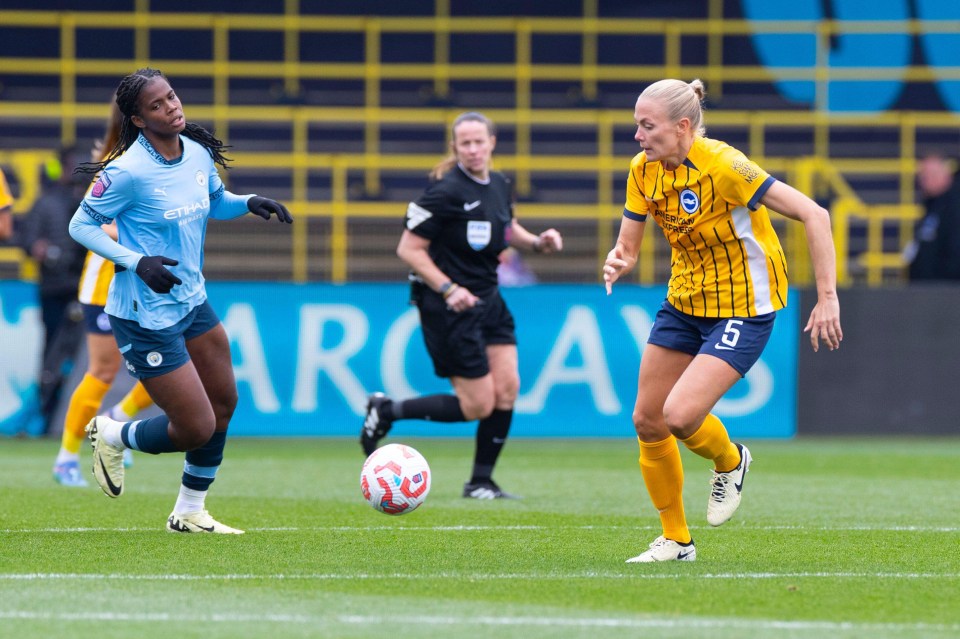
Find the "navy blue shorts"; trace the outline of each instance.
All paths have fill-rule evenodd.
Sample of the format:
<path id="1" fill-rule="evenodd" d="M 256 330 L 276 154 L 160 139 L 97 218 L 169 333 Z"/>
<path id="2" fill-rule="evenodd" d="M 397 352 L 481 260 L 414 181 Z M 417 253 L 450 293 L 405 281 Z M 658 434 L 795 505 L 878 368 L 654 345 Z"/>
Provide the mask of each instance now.
<path id="1" fill-rule="evenodd" d="M 648 339 L 648 343 L 693 355 L 708 354 L 722 359 L 744 376 L 760 357 L 772 333 L 776 312 L 755 317 L 703 318 L 682 313 L 665 301 L 657 314 Z"/>
<path id="2" fill-rule="evenodd" d="M 111 335 L 113 333 L 108 315 L 104 311 L 105 306 L 85 304 L 81 303 L 86 333 L 101 335 Z"/>
<path id="3" fill-rule="evenodd" d="M 425 288 L 420 292 L 417 303 L 420 313 L 422 334 L 437 376 L 442 378 L 457 377 L 472 379 L 481 378 L 490 372 L 486 351 L 487 345 L 502 344 L 516 344 L 514 318 L 498 290 L 483 298 L 481 304 L 459 313 L 449 310 L 441 295 Z"/>
<path id="4" fill-rule="evenodd" d="M 140 326 L 138 322 L 109 316 L 111 325 L 126 366 L 132 376 L 138 379 L 157 377 L 177 369 L 190 360 L 189 354 L 186 348 L 186 342 L 207 332 L 221 323 L 209 302 L 205 302 L 194 309 L 175 325 L 159 330 L 146 329 Z"/>

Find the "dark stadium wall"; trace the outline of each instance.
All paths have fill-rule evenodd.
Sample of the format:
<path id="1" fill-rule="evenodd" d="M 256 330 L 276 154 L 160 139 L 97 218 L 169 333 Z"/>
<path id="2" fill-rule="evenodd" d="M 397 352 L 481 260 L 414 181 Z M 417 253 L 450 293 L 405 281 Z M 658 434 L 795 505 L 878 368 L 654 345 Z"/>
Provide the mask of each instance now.
<path id="1" fill-rule="evenodd" d="M 844 340 L 839 351 L 814 353 L 805 339 L 800 342 L 798 388 L 798 435 L 858 435 L 862 434 L 953 435 L 960 433 L 960 336 L 956 325 L 960 316 L 960 286 L 942 285 L 914 285 L 900 289 L 844 289 L 840 293 Z M 801 326 L 805 322 L 816 299 L 815 290 L 801 294 Z"/>

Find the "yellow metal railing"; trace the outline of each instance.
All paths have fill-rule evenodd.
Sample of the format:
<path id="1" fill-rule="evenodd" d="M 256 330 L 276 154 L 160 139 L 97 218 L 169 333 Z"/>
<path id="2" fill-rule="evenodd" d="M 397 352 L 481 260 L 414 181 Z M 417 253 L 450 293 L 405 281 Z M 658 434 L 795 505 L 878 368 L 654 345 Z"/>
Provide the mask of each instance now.
<path id="1" fill-rule="evenodd" d="M 777 67 L 775 75 L 764 66 L 723 65 L 723 39 L 758 34 L 812 34 L 818 39 L 817 51 L 828 51 L 830 39 L 840 33 L 954 33 L 960 30 L 960 21 L 756 21 L 723 19 L 722 2 L 712 0 L 709 5 L 710 19 L 597 18 L 596 0 L 584 0 L 583 18 L 451 17 L 447 0 L 437 0 L 435 17 L 339 16 L 300 15 L 298 0 L 286 0 L 284 14 L 153 13 L 145 0 L 138 0 L 132 12 L 78 12 L 0 11 L 0 23 L 6 28 L 56 28 L 60 34 L 60 55 L 56 57 L 17 56 L 0 58 L 5 73 L 54 76 L 61 80 L 61 137 L 68 142 L 76 137 L 77 114 L 73 111 L 79 76 L 125 75 L 138 65 L 150 63 L 176 78 L 211 78 L 213 89 L 212 103 L 220 108 L 230 103 L 229 88 L 232 78 L 278 79 L 289 93 L 297 94 L 303 80 L 362 80 L 366 109 L 381 107 L 381 82 L 392 80 L 425 80 L 439 97 L 448 95 L 450 80 L 513 81 L 518 117 L 516 139 L 518 154 L 525 155 L 529 150 L 533 85 L 534 81 L 560 81 L 578 84 L 585 98 L 595 98 L 599 81 L 644 83 L 664 77 L 703 78 L 714 98 L 721 98 L 726 84 L 808 79 L 816 83 L 816 111 L 823 112 L 830 80 L 894 80 L 906 82 L 960 79 L 960 66 L 926 67 Z M 459 33 L 510 35 L 515 43 L 513 63 L 449 63 L 450 42 Z M 362 62 L 303 62 L 300 53 L 303 34 L 348 33 L 363 36 Z M 613 64 L 597 64 L 597 36 L 620 35 L 662 38 L 662 50 L 649 52 L 663 59 L 663 64 L 644 64 L 642 60 Z M 211 59 L 147 59 L 152 36 L 167 31 L 197 31 L 212 34 Z M 133 37 L 135 58 L 76 59 L 77 33 L 86 29 L 128 31 Z M 382 60 L 381 44 L 384 34 L 434 34 L 435 59 L 422 63 L 394 63 Z M 282 61 L 250 61 L 230 59 L 230 35 L 251 32 L 275 32 L 284 40 Z M 568 34 L 581 37 L 582 56 L 579 64 L 535 64 L 532 39 L 537 35 Z M 684 64 L 684 45 L 693 39 L 706 44 L 707 58 L 704 64 Z M 379 142 L 378 120 L 368 118 L 365 131 L 366 153 L 376 153 Z M 369 193 L 378 194 L 380 186 L 375 169 L 364 172 Z M 212 121 L 221 135 L 227 135 L 229 119 L 217 112 Z M 516 178 L 519 193 L 529 191 L 529 173 L 521 168 Z"/>
<path id="2" fill-rule="evenodd" d="M 797 159 L 765 158 L 763 164 L 770 172 L 781 175 L 804 192 L 830 203 L 837 249 L 839 284 L 848 286 L 862 270 L 867 284 L 877 285 L 902 273 L 904 265 L 900 256 L 903 246 L 912 239 L 913 224 L 921 210 L 914 204 L 865 205 L 842 177 L 843 170 L 870 171 L 891 171 L 880 161 L 874 167 L 864 166 L 862 161 L 833 162 L 811 157 Z M 293 178 L 292 198 L 286 202 L 296 217 L 322 217 L 331 220 L 329 247 L 332 281 L 346 281 L 349 240 L 346 221 L 351 218 L 382 218 L 400 215 L 407 202 L 351 201 L 348 179 L 349 172 L 373 167 L 382 171 L 426 173 L 438 159 L 432 155 L 307 154 L 302 148 L 292 153 L 236 153 L 233 158 L 246 170 L 289 170 Z M 622 203 L 608 188 L 596 204 L 522 203 L 518 214 L 525 220 L 594 220 L 596 224 L 596 257 L 599 264 L 613 243 L 612 223 L 619 219 Z M 502 156 L 497 157 L 497 168 L 512 174 L 519 166 L 535 164 L 538 170 L 557 173 L 583 173 L 585 165 L 597 174 L 598 184 L 609 184 L 613 176 L 624 174 L 630 158 L 608 156 Z M 782 239 L 791 264 L 791 281 L 796 284 L 810 284 L 813 280 L 803 227 L 793 222 L 781 225 Z M 45 151 L 0 152 L 0 164 L 16 167 L 23 192 L 37 193 L 40 164 L 53 155 Z M 309 268 L 307 224 L 292 226 L 290 254 L 294 281 L 306 281 Z M 652 241 L 643 243 L 637 277 L 641 283 L 656 283 L 655 245 Z M 319 172 L 330 177 L 330 199 L 310 200 L 307 195 L 308 176 Z M 891 220 L 897 222 L 900 241 L 892 251 L 884 245 L 883 230 Z M 865 229 L 866 244 L 858 248 L 850 244 L 854 229 Z M 0 262 L 23 258 L 9 250 L 0 254 Z M 32 273 L 28 263 L 21 260 L 21 271 L 25 277 Z M 16 211 L 28 208 L 22 196 L 17 202 Z"/>
<path id="3" fill-rule="evenodd" d="M 781 129 L 812 131 L 811 155 L 831 160 L 842 171 L 890 172 L 896 174 L 901 199 L 912 200 L 914 192 L 912 171 L 918 131 L 955 130 L 960 127 L 960 114 L 936 113 L 891 112 L 874 114 L 821 114 L 797 111 L 708 111 L 705 117 L 709 132 L 712 128 L 747 130 L 748 143 L 743 150 L 762 165 L 766 156 L 767 139 Z M 460 110 L 429 108 L 270 106 L 216 106 L 187 104 L 185 108 L 191 120 L 207 122 L 223 119 L 227 130 L 230 123 L 282 123 L 291 125 L 293 146 L 307 145 L 307 125 L 319 123 L 369 126 L 400 125 L 420 125 L 446 128 Z M 536 109 L 523 113 L 510 109 L 489 109 L 484 111 L 501 126 L 561 127 L 572 132 L 588 130 L 595 134 L 600 157 L 611 156 L 614 141 L 633 138 L 632 115 L 629 110 L 619 111 L 592 109 Z M 0 117 L 25 121 L 57 121 L 66 117 L 100 124 L 106 120 L 107 110 L 106 104 L 29 102 L 1 101 Z M 878 129 L 897 130 L 900 153 L 894 158 L 831 158 L 830 130 L 838 128 L 860 130 L 866 139 Z M 537 156 L 521 152 L 518 144 L 516 156 L 533 158 L 528 162 L 521 162 L 519 168 L 528 171 L 539 167 Z M 580 171 L 593 172 L 588 164 L 581 163 Z M 364 150 L 367 156 L 379 156 L 379 151 Z"/>
<path id="4" fill-rule="evenodd" d="M 232 125 L 255 122 L 290 124 L 290 153 L 234 153 L 243 169 L 285 169 L 291 171 L 291 204 L 296 215 L 330 217 L 333 278 L 339 282 L 346 276 L 347 220 L 403 205 L 351 201 L 347 181 L 350 172 L 362 172 L 366 197 L 380 195 L 382 172 L 429 168 L 436 156 L 381 154 L 381 135 L 386 126 L 428 123 L 446 128 L 457 112 L 447 109 L 382 107 L 382 83 L 394 80 L 424 80 L 438 96 L 448 96 L 452 80 L 512 82 L 515 108 L 486 110 L 499 125 L 513 128 L 515 152 L 498 155 L 498 167 L 513 174 L 520 195 L 530 194 L 537 173 L 566 173 L 596 177 L 597 203 L 573 206 L 556 203 L 522 206 L 523 217 L 592 219 L 597 223 L 598 261 L 612 243 L 613 222 L 619 214 L 623 190 L 612 186 L 625 173 L 629 157 L 614 157 L 614 141 L 632 135 L 630 104 L 620 109 L 532 109 L 534 82 L 551 81 L 578 85 L 584 98 L 596 99 L 600 82 L 643 83 L 663 77 L 703 78 L 712 97 L 719 99 L 730 84 L 806 79 L 818 83 L 815 111 L 707 112 L 707 126 L 746 131 L 748 143 L 741 149 L 772 173 L 783 175 L 803 191 L 833 203 L 838 239 L 866 273 L 866 282 L 879 282 L 897 266 L 896 257 L 883 246 L 883 230 L 890 219 L 900 226 L 903 243 L 909 239 L 916 214 L 913 173 L 918 131 L 960 128 L 960 115 L 937 113 L 830 114 L 822 109 L 830 80 L 875 80 L 922 81 L 960 79 L 960 67 L 778 68 L 775 77 L 763 66 L 724 66 L 724 39 L 758 33 L 813 33 L 822 44 L 841 31 L 863 33 L 951 33 L 960 31 L 960 21 L 859 21 L 753 22 L 723 19 L 723 0 L 710 0 L 707 20 L 598 18 L 597 0 L 584 0 L 581 18 L 451 17 L 449 0 L 436 0 L 433 17 L 301 16 L 299 0 L 285 0 L 283 14 L 263 15 L 150 12 L 149 0 L 136 0 L 131 12 L 0 11 L 3 29 L 57 29 L 59 34 L 60 55 L 46 58 L 26 50 L 22 56 L 0 58 L 4 74 L 57 77 L 61 96 L 57 102 L 0 102 L 0 117 L 59 125 L 61 141 L 75 141 L 79 124 L 105 120 L 105 105 L 77 102 L 78 86 L 85 77 L 122 76 L 143 65 L 157 66 L 174 78 L 208 78 L 213 93 L 209 104 L 186 104 L 189 118 L 211 124 L 228 141 Z M 231 104 L 230 82 L 239 79 L 275 80 L 292 96 L 309 80 L 351 80 L 362 82 L 364 107 L 331 107 Z M 831 132 L 839 126 L 869 132 L 882 128 L 897 131 L 900 154 L 889 158 L 832 157 Z M 451 45 L 461 33 L 509 35 L 514 40 L 513 62 L 486 64 L 451 63 Z M 624 35 L 660 38 L 660 50 L 650 52 L 660 63 L 599 64 L 598 37 Z M 325 33 L 357 34 L 362 42 L 360 62 L 305 61 L 300 57 L 304 37 Z M 533 154 L 533 135 L 540 127 L 561 127 L 595 134 L 597 153 L 586 155 Z M 356 125 L 363 129 L 362 154 L 309 154 L 311 123 Z M 210 35 L 211 49 L 209 59 L 150 59 L 151 39 L 183 30 Z M 125 31 L 133 41 L 133 57 L 77 59 L 77 39 L 86 31 Z M 394 63 L 382 59 L 383 36 L 404 33 L 433 35 L 433 60 L 421 63 Z M 274 32 L 283 39 L 282 60 L 250 61 L 231 59 L 231 35 Z M 0 162 L 12 166 L 22 187 L 15 211 L 23 212 L 37 195 L 37 165 L 50 151 L 0 152 Z M 566 33 L 581 39 L 581 58 L 578 64 L 536 63 L 532 43 L 537 36 Z M 897 200 L 881 206 L 865 207 L 843 177 L 857 175 L 883 176 L 896 185 Z M 794 160 L 767 155 L 768 142 L 783 128 L 811 132 L 810 159 Z M 802 234 L 786 226 L 794 283 L 811 281 Z M 308 252 L 306 226 L 294 226 L 291 249 L 296 280 L 306 280 Z M 310 201 L 308 185 L 318 171 L 330 179 L 333 193 L 327 202 Z M 684 52 L 693 38 L 707 44 L 705 64 L 685 64 Z M 849 224 L 868 224 L 866 250 L 849 245 Z M 643 247 L 641 277 L 651 277 L 654 254 L 649 242 Z M 842 265 L 844 283 L 857 275 Z"/>

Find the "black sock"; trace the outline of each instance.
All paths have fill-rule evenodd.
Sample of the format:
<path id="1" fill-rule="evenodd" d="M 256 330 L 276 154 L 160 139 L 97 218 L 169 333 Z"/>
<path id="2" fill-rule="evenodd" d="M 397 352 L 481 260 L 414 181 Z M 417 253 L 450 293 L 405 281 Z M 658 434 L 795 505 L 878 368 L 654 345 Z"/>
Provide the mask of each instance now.
<path id="1" fill-rule="evenodd" d="M 396 420 L 405 419 L 418 419 L 439 422 L 458 422 L 467 421 L 460 407 L 459 399 L 455 395 L 445 394 L 422 396 L 400 401 L 390 402 L 390 415 L 386 415 L 388 419 Z"/>
<path id="2" fill-rule="evenodd" d="M 476 435 L 476 448 L 473 472 L 470 483 L 491 482 L 493 470 L 499 455 L 503 448 L 512 422 L 513 410 L 503 410 L 495 409 L 488 417 L 480 421 L 478 427 Z"/>

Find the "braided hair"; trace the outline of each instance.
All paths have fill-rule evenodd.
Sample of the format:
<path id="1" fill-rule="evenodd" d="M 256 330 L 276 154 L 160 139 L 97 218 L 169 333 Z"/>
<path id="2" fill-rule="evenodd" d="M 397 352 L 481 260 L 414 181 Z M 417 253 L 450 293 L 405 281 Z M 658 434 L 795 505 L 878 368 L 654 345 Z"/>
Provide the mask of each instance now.
<path id="1" fill-rule="evenodd" d="M 121 155 L 132 146 L 140 134 L 140 130 L 132 121 L 133 115 L 138 115 L 138 101 L 143 88 L 153 79 L 159 77 L 166 79 L 161 71 L 149 67 L 140 69 L 122 79 L 117 89 L 115 102 L 121 113 L 121 120 L 119 134 L 112 148 L 105 149 L 100 161 L 85 163 L 76 171 L 87 173 L 98 173 L 111 161 Z M 196 142 L 205 148 L 216 163 L 228 170 L 231 159 L 222 153 L 229 147 L 201 126 L 189 121 L 181 134 Z"/>

